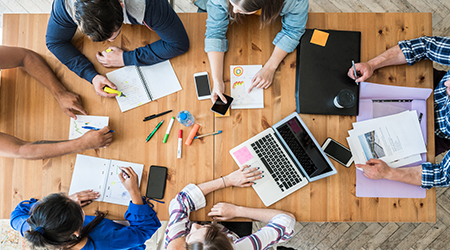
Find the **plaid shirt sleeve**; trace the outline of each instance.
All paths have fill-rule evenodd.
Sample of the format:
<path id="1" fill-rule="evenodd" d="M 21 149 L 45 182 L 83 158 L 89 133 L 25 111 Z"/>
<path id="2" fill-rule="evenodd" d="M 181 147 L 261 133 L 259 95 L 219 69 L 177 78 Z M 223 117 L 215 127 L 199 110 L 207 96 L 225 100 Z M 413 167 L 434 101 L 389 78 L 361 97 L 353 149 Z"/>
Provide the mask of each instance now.
<path id="1" fill-rule="evenodd" d="M 449 174 L 450 168 L 449 170 L 450 164 L 450 153 L 447 153 L 440 164 L 433 164 L 428 162 L 422 164 L 422 188 L 429 189 L 433 187 L 445 187 L 450 186 Z"/>
<path id="2" fill-rule="evenodd" d="M 189 219 L 190 212 L 203 208 L 206 204 L 206 200 L 201 190 L 194 184 L 189 184 L 170 202 L 169 209 L 169 222 L 165 232 L 165 249 L 171 241 L 180 237 L 185 236 L 189 233 L 191 226 L 191 222 Z"/>
<path id="3" fill-rule="evenodd" d="M 262 228 L 257 232 L 251 235 L 241 238 L 234 242 L 235 244 L 235 250 L 255 250 L 270 249 L 274 244 L 287 241 L 293 236 L 294 232 L 295 222 L 294 218 L 285 214 L 278 214 L 272 218 L 268 224 Z"/>

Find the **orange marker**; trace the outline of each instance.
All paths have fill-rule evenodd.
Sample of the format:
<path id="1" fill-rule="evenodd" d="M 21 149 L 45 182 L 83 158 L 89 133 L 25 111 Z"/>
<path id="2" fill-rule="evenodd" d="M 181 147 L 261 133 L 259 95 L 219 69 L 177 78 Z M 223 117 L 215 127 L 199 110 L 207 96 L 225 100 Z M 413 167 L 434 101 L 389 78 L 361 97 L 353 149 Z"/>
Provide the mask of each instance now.
<path id="1" fill-rule="evenodd" d="M 188 137 L 185 143 L 185 144 L 189 146 L 192 142 L 198 131 L 199 127 L 199 125 L 198 124 L 194 124 L 194 125 L 191 131 L 190 132 Z"/>

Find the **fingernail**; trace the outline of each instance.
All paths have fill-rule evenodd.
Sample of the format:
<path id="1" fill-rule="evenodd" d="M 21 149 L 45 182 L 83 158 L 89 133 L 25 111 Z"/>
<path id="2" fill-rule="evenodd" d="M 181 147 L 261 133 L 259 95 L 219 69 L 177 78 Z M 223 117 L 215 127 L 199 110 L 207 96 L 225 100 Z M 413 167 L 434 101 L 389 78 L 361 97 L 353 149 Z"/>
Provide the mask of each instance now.
<path id="1" fill-rule="evenodd" d="M 264 177 L 264 175 L 261 176 Z"/>
<path id="2" fill-rule="evenodd" d="M 257 167 L 257 169 L 260 169 L 260 167 Z"/>
<path id="3" fill-rule="evenodd" d="M 260 173 L 264 173 L 264 171 L 260 171 Z"/>

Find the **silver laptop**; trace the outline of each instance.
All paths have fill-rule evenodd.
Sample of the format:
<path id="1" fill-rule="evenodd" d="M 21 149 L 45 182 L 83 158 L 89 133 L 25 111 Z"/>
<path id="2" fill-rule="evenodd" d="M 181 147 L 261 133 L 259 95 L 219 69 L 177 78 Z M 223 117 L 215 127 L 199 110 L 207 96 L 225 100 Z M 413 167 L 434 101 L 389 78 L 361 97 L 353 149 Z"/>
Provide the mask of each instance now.
<path id="1" fill-rule="evenodd" d="M 258 167 L 265 172 L 263 178 L 256 181 L 253 187 L 265 205 L 269 206 L 285 197 L 311 182 L 320 179 L 336 174 L 336 170 L 298 114 L 294 112 L 276 124 L 241 144 L 230 150 L 230 154 L 239 166 L 248 165 L 252 167 Z"/>

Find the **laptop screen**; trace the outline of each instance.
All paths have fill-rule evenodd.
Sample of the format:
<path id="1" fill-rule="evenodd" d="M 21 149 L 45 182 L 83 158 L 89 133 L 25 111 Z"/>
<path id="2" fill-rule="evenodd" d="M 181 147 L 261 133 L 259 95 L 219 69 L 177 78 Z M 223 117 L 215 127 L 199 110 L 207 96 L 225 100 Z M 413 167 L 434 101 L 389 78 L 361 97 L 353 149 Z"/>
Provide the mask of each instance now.
<path id="1" fill-rule="evenodd" d="M 311 178 L 321 175 L 325 173 L 333 171 L 333 170 L 329 165 L 327 161 L 308 133 L 303 127 L 301 123 L 294 117 L 282 124 L 277 125 L 276 129 L 283 139 L 289 148 L 292 153 L 298 161 L 302 166 L 306 174 Z"/>

